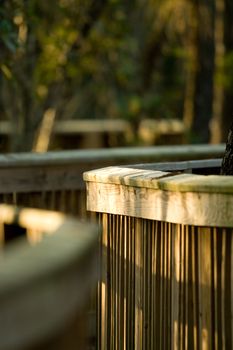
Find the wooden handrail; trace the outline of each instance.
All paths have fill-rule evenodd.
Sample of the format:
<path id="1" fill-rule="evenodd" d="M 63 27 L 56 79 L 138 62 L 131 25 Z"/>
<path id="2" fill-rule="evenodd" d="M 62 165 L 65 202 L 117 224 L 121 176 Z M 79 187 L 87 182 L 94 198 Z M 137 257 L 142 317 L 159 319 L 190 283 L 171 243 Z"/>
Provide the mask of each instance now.
<path id="1" fill-rule="evenodd" d="M 207 162 L 203 161 L 194 162 L 190 161 L 185 168 L 185 162 L 179 166 L 179 163 L 174 165 L 174 171 L 161 171 L 162 165 L 158 166 L 151 164 L 143 167 L 137 166 L 131 167 L 109 167 L 84 173 L 84 180 L 86 181 L 88 193 L 87 200 L 87 209 L 96 212 L 107 212 L 113 214 L 122 215 L 174 223 L 204 226 L 233 227 L 233 176 L 203 175 L 182 173 L 180 169 L 188 169 L 198 167 L 205 167 Z M 215 167 L 221 164 L 221 160 L 214 160 L 210 162 Z M 166 164 L 166 168 L 169 168 L 169 164 Z"/>
<path id="2" fill-rule="evenodd" d="M 198 145 L 166 146 L 144 147 L 118 148 L 110 149 L 49 152 L 43 154 L 29 153 L 25 153 L 0 155 L 0 202 L 9 204 L 46 209 L 57 210 L 77 216 L 87 217 L 85 184 L 83 180 L 83 173 L 90 170 L 110 166 L 121 165 L 150 162 L 169 161 L 174 160 L 201 159 L 222 157 L 225 147 L 222 143 L 219 145 Z"/>
<path id="3" fill-rule="evenodd" d="M 88 164 L 95 162 L 97 166 L 102 163 L 113 164 L 130 164 L 149 161 L 151 162 L 168 161 L 175 161 L 216 158 L 222 157 L 226 146 L 223 144 L 212 145 L 206 144 L 200 144 L 198 145 L 184 145 L 162 146 L 138 147 L 116 147 L 112 149 L 73 150 L 65 151 L 51 151 L 39 154 L 31 152 L 23 153 L 18 153 L 0 154 L 0 168 L 9 167 L 11 168 L 19 166 L 29 166 L 62 165 L 75 164 L 80 162 Z"/>

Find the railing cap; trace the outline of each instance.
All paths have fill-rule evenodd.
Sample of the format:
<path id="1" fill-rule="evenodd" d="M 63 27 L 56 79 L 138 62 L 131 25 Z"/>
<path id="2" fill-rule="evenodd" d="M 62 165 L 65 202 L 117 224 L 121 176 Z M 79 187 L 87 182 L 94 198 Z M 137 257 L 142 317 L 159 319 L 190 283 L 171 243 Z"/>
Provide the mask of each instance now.
<path id="1" fill-rule="evenodd" d="M 220 157 L 224 154 L 225 145 L 223 144 L 212 145 L 204 144 L 198 145 L 185 145 L 163 146 L 137 147 L 121 147 L 109 149 L 76 150 L 62 151 L 52 151 L 44 153 L 13 153 L 0 155 L 0 168 L 25 167 L 25 166 L 36 167 L 57 165 L 76 164 L 80 162 L 87 164 L 91 162 L 102 161 L 107 161 L 112 164 L 117 161 L 124 163 L 131 161 L 151 161 L 156 162 L 169 160 L 170 161 L 180 159 L 187 159 L 187 154 L 190 159 L 198 159 L 210 157 Z"/>
<path id="2" fill-rule="evenodd" d="M 184 168 L 184 163 L 180 164 L 176 163 L 175 172 L 165 171 L 160 171 L 161 167 L 156 164 L 147 165 L 148 170 L 143 165 L 128 167 L 110 167 L 84 173 L 87 189 L 87 209 L 94 212 L 107 213 L 117 215 L 121 215 L 180 224 L 185 225 L 220 227 L 233 227 L 233 176 L 207 175 L 198 175 L 187 173 L 181 173 L 179 169 Z M 220 160 L 208 162 L 214 167 L 220 164 Z M 197 170 L 202 162 L 196 162 Z M 169 163 L 164 167 L 169 170 Z M 192 162 L 188 162 L 189 167 Z"/>
<path id="3" fill-rule="evenodd" d="M 182 162 L 176 162 L 173 167 L 173 171 L 162 171 L 161 169 L 172 169 L 172 163 L 158 164 L 153 164 L 116 167 L 116 166 L 103 168 L 86 172 L 84 173 L 83 177 L 86 182 L 94 182 L 114 184 L 121 184 L 121 185 L 144 188 L 150 188 L 170 191 L 189 192 L 225 193 L 233 193 L 233 176 L 207 175 L 199 175 L 181 172 L 181 171 L 186 170 L 188 171 L 192 168 L 204 167 L 208 168 L 215 167 L 219 167 L 221 163 L 220 159 L 211 160 Z"/>

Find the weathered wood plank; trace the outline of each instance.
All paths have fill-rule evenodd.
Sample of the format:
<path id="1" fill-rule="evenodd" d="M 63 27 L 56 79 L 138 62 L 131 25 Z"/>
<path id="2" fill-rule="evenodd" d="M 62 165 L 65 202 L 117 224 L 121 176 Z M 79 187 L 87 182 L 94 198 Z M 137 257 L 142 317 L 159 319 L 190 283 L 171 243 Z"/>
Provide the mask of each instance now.
<path id="1" fill-rule="evenodd" d="M 84 180 L 90 182 L 113 184 L 120 184 L 128 186 L 147 188 L 160 189 L 169 191 L 190 192 L 196 192 L 200 193 L 204 192 L 213 193 L 233 193 L 233 176 L 203 175 L 198 175 L 157 170 L 140 169 L 140 165 L 138 168 L 120 167 L 111 167 L 85 172 L 83 176 Z M 219 163 L 218 159 L 217 163 Z"/>
<path id="2" fill-rule="evenodd" d="M 175 223 L 180 223 L 193 225 L 208 226 L 233 227 L 233 197 L 228 194 L 216 193 L 210 193 L 163 191 L 158 189 L 133 187 L 103 183 L 87 182 L 87 210 L 98 212 L 102 212 L 144 218 L 153 220 L 157 220 Z"/>

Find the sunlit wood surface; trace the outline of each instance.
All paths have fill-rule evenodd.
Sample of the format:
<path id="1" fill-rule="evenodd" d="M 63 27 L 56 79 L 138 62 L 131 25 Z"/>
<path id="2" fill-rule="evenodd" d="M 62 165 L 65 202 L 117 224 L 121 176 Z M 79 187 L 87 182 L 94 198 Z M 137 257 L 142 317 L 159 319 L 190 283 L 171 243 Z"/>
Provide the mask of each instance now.
<path id="1" fill-rule="evenodd" d="M 0 205 L 0 220 L 2 241 L 6 243 L 10 225 L 13 232 L 25 230 L 28 240 L 22 238 L 3 245 L 0 254 L 1 261 L 0 268 L 0 349 L 8 350 L 15 349 L 41 350 L 54 349 L 62 350 L 87 349 L 87 320 L 88 304 L 92 289 L 95 285 L 97 276 L 98 227 L 92 224 L 81 223 L 60 213 L 48 211 L 31 209 L 22 209 Z M 4 225 L 9 225 L 7 230 Z"/>
<path id="2" fill-rule="evenodd" d="M 151 164 L 135 166 L 117 167 L 110 167 L 91 171 L 84 174 L 87 187 L 87 206 L 88 210 L 100 213 L 100 221 L 103 226 L 102 253 L 102 266 L 99 286 L 98 329 L 99 349 L 232 349 L 233 341 L 233 289 L 233 177 L 225 177 L 217 175 L 205 175 L 221 165 L 220 159 L 208 162 L 193 162 L 165 165 L 166 171 L 162 171 L 162 165 Z"/>

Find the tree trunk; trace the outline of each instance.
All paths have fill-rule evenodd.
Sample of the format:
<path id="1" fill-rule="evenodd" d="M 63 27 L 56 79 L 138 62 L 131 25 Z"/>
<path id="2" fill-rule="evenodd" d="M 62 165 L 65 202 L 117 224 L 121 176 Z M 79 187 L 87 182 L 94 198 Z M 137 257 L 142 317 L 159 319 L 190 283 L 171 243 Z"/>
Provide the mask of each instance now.
<path id="1" fill-rule="evenodd" d="M 221 79 L 216 80 L 214 106 L 214 116 L 212 124 L 212 132 L 211 143 L 219 143 L 223 142 L 227 139 L 228 131 L 232 121 L 233 115 L 233 106 L 232 102 L 233 98 L 232 73 L 232 66 L 230 67 L 226 65 L 227 58 L 229 58 L 233 53 L 233 4 L 232 0 L 217 0 L 219 16 L 218 20 L 219 24 L 218 28 L 218 32 L 216 32 L 216 38 L 218 42 L 216 48 L 216 66 L 218 75 Z M 218 97 L 216 94 L 218 91 Z"/>
<path id="2" fill-rule="evenodd" d="M 209 142 L 209 134 L 210 136 L 209 127 L 210 121 L 212 117 L 213 93 L 214 60 L 215 54 L 214 26 L 215 20 L 215 5 L 213 0 L 199 0 L 196 1 L 197 27 L 197 66 L 195 84 L 194 107 L 194 117 L 192 130 L 194 135 L 193 136 L 194 142 Z"/>
<path id="3" fill-rule="evenodd" d="M 229 131 L 226 145 L 226 149 L 224 154 L 221 169 L 221 175 L 233 175 L 233 122 L 232 124 Z"/>
<path id="4" fill-rule="evenodd" d="M 233 93 L 232 88 L 233 90 L 232 81 L 229 85 L 225 87 L 223 103 L 223 111 L 221 128 L 221 133 L 222 133 L 220 142 L 225 142 L 228 132 L 228 131 L 233 119 Z M 226 56 L 233 54 L 233 0 L 225 0 L 225 4 L 224 27 L 224 40 Z M 231 75 L 231 67 L 229 72 L 225 71 L 226 78 Z"/>
<path id="5" fill-rule="evenodd" d="M 223 98 L 224 94 L 223 77 L 224 57 L 225 53 L 224 40 L 224 0 L 216 0 L 215 30 L 215 69 L 214 86 L 213 109 L 213 117 L 211 121 L 211 136 L 210 143 L 217 144 L 221 142 L 221 123 L 223 112 Z M 225 137 L 224 143 L 226 139 Z"/>
<path id="6" fill-rule="evenodd" d="M 189 136 L 191 132 L 194 118 L 194 107 L 195 85 L 195 81 L 197 69 L 197 6 L 191 0 L 189 9 L 190 7 L 189 19 L 190 17 L 189 26 L 189 30 L 187 31 L 186 40 L 185 44 L 187 57 L 185 70 L 186 72 L 186 76 L 184 96 L 183 119 L 185 126 Z"/>

